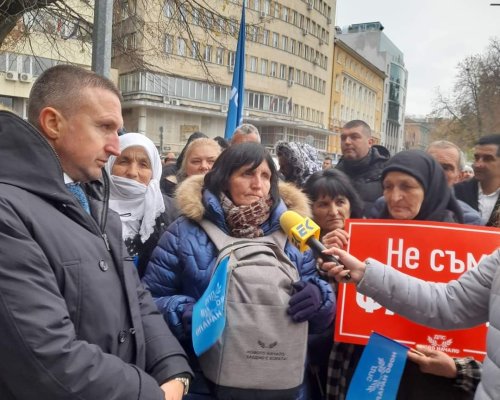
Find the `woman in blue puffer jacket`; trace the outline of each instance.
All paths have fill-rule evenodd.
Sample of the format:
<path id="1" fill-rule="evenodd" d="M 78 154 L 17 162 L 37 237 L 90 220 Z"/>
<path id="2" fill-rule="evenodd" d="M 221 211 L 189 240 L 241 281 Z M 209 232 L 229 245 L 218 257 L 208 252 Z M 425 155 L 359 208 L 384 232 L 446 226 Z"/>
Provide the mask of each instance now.
<path id="1" fill-rule="evenodd" d="M 263 146 L 255 143 L 245 143 L 230 147 L 220 155 L 209 174 L 189 178 L 179 186 L 176 196 L 182 216 L 173 223 L 164 234 L 153 253 L 143 281 L 152 294 L 159 309 L 174 334 L 192 355 L 190 328 L 193 304 L 201 297 L 208 285 L 218 256 L 218 251 L 198 222 L 206 218 L 230 236 L 248 238 L 266 236 L 280 229 L 279 217 L 288 209 L 293 210 L 304 216 L 311 215 L 307 197 L 297 188 L 289 184 L 278 184 L 278 173 L 270 154 Z M 331 324 L 335 314 L 335 300 L 330 286 L 317 275 L 316 262 L 311 252 L 301 253 L 288 241 L 285 247 L 285 253 L 296 267 L 303 282 L 302 299 L 309 303 L 307 312 L 296 311 L 302 307 L 289 307 L 292 320 L 299 322 L 308 321 L 310 333 L 322 332 Z M 193 387 L 194 392 L 202 392 L 199 387 Z"/>

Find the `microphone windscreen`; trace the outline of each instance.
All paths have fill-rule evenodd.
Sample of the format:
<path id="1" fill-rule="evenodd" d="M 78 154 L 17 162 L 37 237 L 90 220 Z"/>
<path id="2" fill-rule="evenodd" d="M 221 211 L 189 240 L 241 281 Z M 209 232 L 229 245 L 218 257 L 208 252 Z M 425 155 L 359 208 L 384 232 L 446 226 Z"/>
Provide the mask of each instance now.
<path id="1" fill-rule="evenodd" d="M 283 213 L 280 218 L 280 223 L 281 227 L 286 234 L 289 235 L 292 228 L 301 223 L 304 222 L 304 218 L 300 215 L 297 212 L 288 210 Z"/>

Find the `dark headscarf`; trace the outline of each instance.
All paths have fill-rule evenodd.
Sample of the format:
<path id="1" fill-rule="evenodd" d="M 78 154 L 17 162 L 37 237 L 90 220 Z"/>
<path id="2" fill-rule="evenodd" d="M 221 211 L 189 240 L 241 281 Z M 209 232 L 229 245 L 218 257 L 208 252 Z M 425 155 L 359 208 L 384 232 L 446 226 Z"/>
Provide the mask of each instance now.
<path id="1" fill-rule="evenodd" d="M 460 206 L 448 185 L 444 171 L 437 161 L 425 152 L 417 150 L 411 150 L 398 153 L 389 160 L 382 173 L 382 183 L 387 173 L 394 171 L 402 172 L 411 176 L 417 180 L 422 186 L 424 190 L 424 198 L 419 212 L 415 220 L 456 222 L 463 223 L 463 214 Z M 389 215 L 386 205 L 383 215 L 386 219 Z"/>

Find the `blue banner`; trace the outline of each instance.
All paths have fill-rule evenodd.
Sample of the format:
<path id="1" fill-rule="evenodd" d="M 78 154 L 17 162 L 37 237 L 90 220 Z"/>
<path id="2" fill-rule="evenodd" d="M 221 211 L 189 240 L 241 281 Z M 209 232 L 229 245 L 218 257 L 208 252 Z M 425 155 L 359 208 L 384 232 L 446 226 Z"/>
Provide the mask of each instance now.
<path id="1" fill-rule="evenodd" d="M 399 386 L 407 358 L 408 347 L 375 332 L 373 332 L 363 352 L 348 389 L 346 400 L 387 400 L 396 399 Z"/>
<path id="2" fill-rule="evenodd" d="M 196 303 L 193 308 L 192 333 L 193 347 L 196 355 L 199 356 L 213 346 L 224 330 L 226 319 L 225 301 L 227 282 L 227 267 L 229 256 L 226 256 L 216 267 L 216 269 L 207 288 L 201 297 Z"/>
<path id="3" fill-rule="evenodd" d="M 229 140 L 232 138 L 234 131 L 242 122 L 245 94 L 245 87 L 244 83 L 245 71 L 245 40 L 246 36 L 245 17 L 245 1 L 243 1 L 243 5 L 236 54 L 231 89 L 231 96 L 229 100 L 224 139 Z"/>

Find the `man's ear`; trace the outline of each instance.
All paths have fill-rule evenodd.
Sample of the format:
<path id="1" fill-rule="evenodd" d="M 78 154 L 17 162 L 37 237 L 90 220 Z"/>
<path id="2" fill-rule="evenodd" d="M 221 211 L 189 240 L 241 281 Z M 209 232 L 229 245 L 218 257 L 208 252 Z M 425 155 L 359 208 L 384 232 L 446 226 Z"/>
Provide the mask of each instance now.
<path id="1" fill-rule="evenodd" d="M 370 137 L 368 140 L 369 146 L 372 147 L 374 143 L 374 141 L 373 137 Z"/>
<path id="2" fill-rule="evenodd" d="M 45 107 L 40 111 L 39 118 L 39 124 L 42 134 L 50 141 L 56 141 L 61 135 L 61 128 L 63 121 L 63 117 L 59 111 L 52 107 Z"/>

